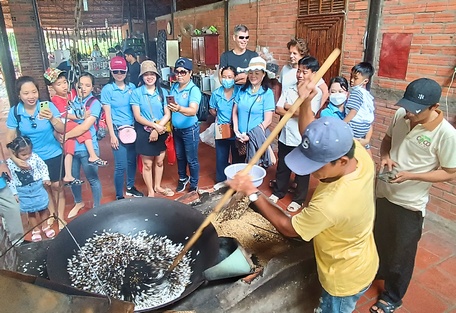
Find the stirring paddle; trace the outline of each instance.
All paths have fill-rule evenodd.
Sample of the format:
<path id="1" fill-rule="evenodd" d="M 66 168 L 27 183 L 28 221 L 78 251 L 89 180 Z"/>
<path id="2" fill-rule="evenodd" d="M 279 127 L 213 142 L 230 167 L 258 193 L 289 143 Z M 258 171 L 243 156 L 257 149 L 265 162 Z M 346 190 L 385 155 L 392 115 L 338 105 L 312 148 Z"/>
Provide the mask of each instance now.
<path id="1" fill-rule="evenodd" d="M 176 257 L 171 265 L 164 273 L 161 277 L 157 277 L 150 280 L 153 284 L 161 284 L 177 266 L 179 264 L 183 257 L 191 248 L 200 237 L 204 229 L 213 221 L 216 216 L 233 194 L 235 192 L 231 187 L 220 200 L 212 211 L 206 218 L 186 244 L 182 250 Z M 270 145 L 289 119 L 293 116 L 298 107 L 300 107 L 304 100 L 299 97 L 290 108 L 272 131 L 260 148 L 256 152 L 245 168 L 239 172 L 247 174 L 265 152 Z M 315 84 L 321 79 L 340 54 L 340 49 L 336 48 L 328 57 L 314 76 L 312 83 Z"/>

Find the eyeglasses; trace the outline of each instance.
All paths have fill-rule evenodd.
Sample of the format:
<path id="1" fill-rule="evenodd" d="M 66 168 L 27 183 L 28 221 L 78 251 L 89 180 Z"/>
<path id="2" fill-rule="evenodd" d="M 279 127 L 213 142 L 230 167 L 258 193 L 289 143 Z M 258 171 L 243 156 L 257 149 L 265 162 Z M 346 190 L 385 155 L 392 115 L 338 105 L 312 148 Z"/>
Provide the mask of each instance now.
<path id="1" fill-rule="evenodd" d="M 112 73 L 115 74 L 126 74 L 127 72 L 128 71 L 118 70 L 113 70 Z"/>
<path id="2" fill-rule="evenodd" d="M 242 39 L 247 39 L 248 41 L 249 37 L 250 36 L 238 36 L 239 39 L 244 40 Z"/>
<path id="3" fill-rule="evenodd" d="M 174 73 L 178 76 L 184 76 L 188 74 L 190 72 L 185 70 L 180 70 L 179 72 L 179 70 L 175 70 Z"/>
<path id="4" fill-rule="evenodd" d="M 34 129 L 35 129 L 37 128 L 37 124 L 35 120 L 35 117 L 29 117 L 29 119 L 31 123 L 31 127 Z"/>

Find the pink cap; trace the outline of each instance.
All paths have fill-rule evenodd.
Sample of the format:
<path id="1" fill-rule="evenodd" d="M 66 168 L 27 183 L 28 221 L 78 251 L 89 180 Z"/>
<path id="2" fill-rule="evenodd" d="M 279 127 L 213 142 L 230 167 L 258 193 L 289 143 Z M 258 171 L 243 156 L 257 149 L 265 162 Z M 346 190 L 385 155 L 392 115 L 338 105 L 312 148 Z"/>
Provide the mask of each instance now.
<path id="1" fill-rule="evenodd" d="M 115 56 L 117 57 L 113 57 L 110 61 L 110 70 L 118 70 L 127 71 L 127 64 L 126 60 L 123 57 L 119 56 Z"/>

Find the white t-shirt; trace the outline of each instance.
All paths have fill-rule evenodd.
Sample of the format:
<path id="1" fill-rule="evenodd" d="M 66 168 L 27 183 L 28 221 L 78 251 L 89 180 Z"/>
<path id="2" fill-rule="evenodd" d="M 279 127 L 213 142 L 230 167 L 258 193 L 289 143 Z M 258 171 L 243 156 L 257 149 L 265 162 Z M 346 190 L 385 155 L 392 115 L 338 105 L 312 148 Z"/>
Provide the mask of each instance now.
<path id="1" fill-rule="evenodd" d="M 443 118 L 443 113 L 437 109 L 439 116 L 431 122 L 417 125 L 410 131 L 410 121 L 404 118 L 406 114 L 405 109 L 401 108 L 396 111 L 392 122 L 388 129 L 386 134 L 392 138 L 391 145 L 390 158 L 399 165 L 395 169 L 399 171 L 407 171 L 415 173 L 428 173 L 441 167 L 450 168 L 456 168 L 456 130 L 450 123 Z M 424 217 L 426 206 L 429 200 L 429 193 L 432 183 L 414 180 L 410 180 L 395 184 L 387 183 L 378 179 L 376 195 L 379 198 L 386 198 L 393 203 L 413 211 L 421 211 Z"/>
<path id="2" fill-rule="evenodd" d="M 281 132 L 279 137 L 279 141 L 288 146 L 296 147 L 300 144 L 302 140 L 302 136 L 299 131 L 298 118 L 296 117 L 291 117 L 287 122 L 283 128 Z M 282 94 L 277 103 L 275 107 L 284 107 L 285 103 L 293 104 L 299 97 L 297 89 L 295 85 L 282 92 Z M 316 87 L 317 95 L 312 99 L 311 104 L 311 108 L 315 115 L 320 108 L 320 104 L 322 95 L 322 92 L 320 88 Z"/>

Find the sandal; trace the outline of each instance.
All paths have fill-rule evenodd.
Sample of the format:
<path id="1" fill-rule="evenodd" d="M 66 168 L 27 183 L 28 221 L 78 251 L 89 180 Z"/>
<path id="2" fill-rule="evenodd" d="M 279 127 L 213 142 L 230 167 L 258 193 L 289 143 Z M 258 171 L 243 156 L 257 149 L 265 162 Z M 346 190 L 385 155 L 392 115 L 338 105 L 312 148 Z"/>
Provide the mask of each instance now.
<path id="1" fill-rule="evenodd" d="M 287 211 L 293 213 L 298 211 L 301 207 L 302 206 L 298 203 L 294 201 L 290 203 L 287 208 Z"/>
<path id="2" fill-rule="evenodd" d="M 53 238 L 55 235 L 55 231 L 49 226 L 46 227 L 41 230 L 45 233 L 45 234 L 47 238 Z"/>
<path id="3" fill-rule="evenodd" d="M 65 187 L 69 187 L 78 185 L 82 185 L 84 182 L 83 180 L 77 179 L 75 178 L 74 180 L 67 182 L 64 181 L 64 185 Z"/>
<path id="4" fill-rule="evenodd" d="M 167 197 L 171 197 L 174 196 L 175 193 L 169 188 L 164 188 L 163 191 L 160 191 L 154 190 L 155 192 Z"/>
<path id="5" fill-rule="evenodd" d="M 108 162 L 105 160 L 103 160 L 99 158 L 97 160 L 93 161 L 94 162 L 89 161 L 89 165 L 91 165 L 100 167 L 104 167 L 108 165 Z"/>
<path id="6" fill-rule="evenodd" d="M 373 304 L 369 310 L 372 313 L 380 313 L 380 311 L 381 309 L 383 313 L 391 313 L 395 311 L 402 306 L 402 301 L 396 302 L 397 303 L 392 303 L 382 299 L 379 299 L 374 305 Z M 376 307 L 375 309 L 373 308 Z"/>
<path id="7" fill-rule="evenodd" d="M 41 231 L 39 230 L 33 230 L 32 232 L 32 236 L 31 238 L 32 242 L 37 242 L 42 241 Z"/>

